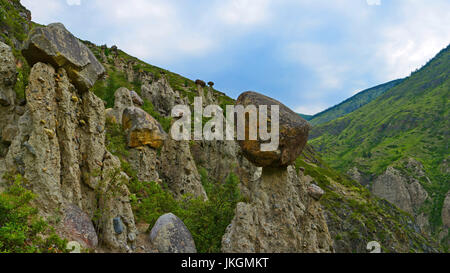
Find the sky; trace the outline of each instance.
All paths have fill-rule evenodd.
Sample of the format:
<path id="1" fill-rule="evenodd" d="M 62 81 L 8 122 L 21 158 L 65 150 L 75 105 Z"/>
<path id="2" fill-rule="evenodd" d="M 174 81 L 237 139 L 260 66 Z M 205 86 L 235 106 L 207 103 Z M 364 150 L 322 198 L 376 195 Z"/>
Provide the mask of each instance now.
<path id="1" fill-rule="evenodd" d="M 91 41 L 99 45 L 117 45 L 120 49 L 149 63 L 193 79 L 215 82 L 215 88 L 234 98 L 246 91 L 256 91 L 279 100 L 297 112 L 305 114 L 315 114 L 337 104 L 362 90 L 396 79 L 405 77 L 422 66 L 450 43 L 450 1 L 444 0 L 205 0 L 21 0 L 22 4 L 31 10 L 34 22 L 45 24 L 60 22 L 80 39 Z"/>

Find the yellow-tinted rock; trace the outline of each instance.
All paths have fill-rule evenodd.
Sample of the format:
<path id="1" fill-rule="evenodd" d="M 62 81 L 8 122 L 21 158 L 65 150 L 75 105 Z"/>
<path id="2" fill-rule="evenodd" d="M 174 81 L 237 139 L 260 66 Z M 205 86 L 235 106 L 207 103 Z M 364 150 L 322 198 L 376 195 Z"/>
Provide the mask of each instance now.
<path id="1" fill-rule="evenodd" d="M 123 128 L 128 134 L 128 147 L 134 148 L 143 146 L 148 145 L 154 148 L 160 148 L 163 144 L 167 136 L 162 127 L 155 119 L 142 109 L 135 107 L 129 107 L 124 110 L 122 118 L 122 124 Z"/>

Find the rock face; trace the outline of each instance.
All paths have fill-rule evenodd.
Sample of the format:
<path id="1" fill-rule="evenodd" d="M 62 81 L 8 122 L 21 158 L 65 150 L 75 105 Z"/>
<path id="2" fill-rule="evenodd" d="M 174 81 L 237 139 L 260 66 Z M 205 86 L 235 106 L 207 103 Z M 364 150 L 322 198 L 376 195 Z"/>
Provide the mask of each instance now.
<path id="1" fill-rule="evenodd" d="M 37 195 L 36 204 L 44 216 L 52 216 L 59 213 L 57 207 L 64 211 L 76 205 L 92 219 L 96 215 L 101 215 L 93 222 L 96 229 L 101 231 L 98 236 L 103 245 L 114 251 L 125 251 L 132 242 L 128 241 L 127 234 L 135 232 L 134 216 L 131 209 L 128 190 L 124 183 L 129 179 L 125 174 L 120 172 L 120 161 L 105 149 L 105 111 L 103 101 L 91 93 L 78 90 L 70 81 L 65 69 L 61 68 L 56 71 L 50 64 L 37 63 L 32 68 L 26 93 L 27 103 L 24 108 L 24 113 L 18 121 L 18 134 L 12 141 L 5 159 L 6 171 L 10 173 L 20 173 L 32 184 L 31 188 Z M 125 232 L 118 236 L 113 230 L 113 218 L 120 216 L 125 221 Z"/>
<path id="2" fill-rule="evenodd" d="M 147 146 L 135 148 L 129 150 L 129 155 L 127 156 L 127 160 L 130 164 L 133 169 L 137 172 L 136 175 L 140 181 L 150 181 L 161 182 L 159 176 L 157 166 L 159 165 L 159 161 L 156 150 L 152 148 Z"/>
<path id="3" fill-rule="evenodd" d="M 189 142 L 183 141 L 175 141 L 169 138 L 165 142 L 161 152 L 161 164 L 159 170 L 161 177 L 175 196 L 175 197 L 180 198 L 185 194 L 190 194 L 196 197 L 201 197 L 206 200 L 207 196 L 202 184 L 196 165 L 190 150 Z"/>
<path id="4" fill-rule="evenodd" d="M 133 103 L 137 106 L 143 106 L 144 104 L 144 102 L 140 96 L 134 91 L 130 91 L 130 94 L 132 98 Z"/>
<path id="5" fill-rule="evenodd" d="M 286 170 L 274 169 L 265 169 L 257 174 L 258 178 L 248 185 L 249 203 L 239 203 L 236 210 L 236 216 L 228 228 L 222 240 L 223 252 L 228 253 L 306 253 L 321 253 L 333 251 L 331 238 L 319 203 L 307 193 L 307 181 L 299 177 L 292 166 Z"/>
<path id="6" fill-rule="evenodd" d="M 113 113 L 118 124 L 122 124 L 122 118 L 124 110 L 129 107 L 133 107 L 134 105 L 130 90 L 126 88 L 122 87 L 117 90 L 116 91 L 114 95 L 115 98 L 114 103 Z"/>
<path id="7" fill-rule="evenodd" d="M 111 122 L 117 124 L 122 124 L 122 119 L 123 113 L 126 108 L 135 106 L 138 107 L 142 106 L 144 103 L 143 101 L 135 91 L 131 91 L 124 87 L 120 87 L 122 88 L 117 89 L 114 95 L 114 107 L 110 109 L 106 109 L 106 118 Z"/>
<path id="8" fill-rule="evenodd" d="M 122 118 L 122 126 L 124 130 L 128 132 L 128 145 L 130 148 L 134 148 L 143 146 L 148 145 L 154 148 L 160 148 L 163 144 L 167 136 L 162 127 L 155 119 L 142 109 L 135 107 L 129 107 L 124 110 Z"/>
<path id="9" fill-rule="evenodd" d="M 444 203 L 442 213 L 442 218 L 444 227 L 449 228 L 450 228 L 450 192 L 448 193 L 447 194 Z"/>
<path id="10" fill-rule="evenodd" d="M 72 82 L 79 91 L 86 91 L 91 88 L 100 77 L 105 73 L 105 69 L 97 60 L 91 51 L 66 29 L 63 24 L 59 23 L 51 24 L 46 27 L 38 27 L 32 30 L 23 50 L 23 54 L 31 66 L 39 62 L 48 63 L 57 68 L 64 68 Z"/>
<path id="11" fill-rule="evenodd" d="M 416 181 L 411 184 L 405 179 L 399 171 L 392 167 L 388 167 L 385 173 L 377 178 L 374 182 L 372 192 L 376 195 L 396 205 L 403 210 L 409 213 L 413 214 L 416 207 L 415 204 L 421 204 L 425 201 L 428 196 L 419 183 Z"/>
<path id="12" fill-rule="evenodd" d="M 197 253 L 194 241 L 191 234 L 185 225 L 178 217 L 171 213 L 162 216 L 158 219 L 155 225 L 152 229 L 149 237 L 150 241 L 157 250 L 161 253 Z"/>
<path id="13" fill-rule="evenodd" d="M 372 192 L 377 196 L 386 200 L 414 216 L 415 216 L 417 223 L 422 229 L 426 229 L 428 225 L 427 217 L 419 211 L 424 202 L 429 198 L 428 194 L 418 180 L 414 178 L 401 173 L 400 171 L 391 166 L 389 166 L 383 175 L 379 176 L 373 183 L 372 188 Z"/>
<path id="14" fill-rule="evenodd" d="M 17 127 L 15 123 L 17 119 L 17 111 L 20 107 L 15 105 L 16 95 L 13 89 L 16 82 L 16 70 L 15 59 L 9 46 L 1 42 L 0 43 L 0 143 L 9 145 L 13 138 L 17 133 Z M 4 156 L 4 152 L 0 151 L 0 158 Z"/>
<path id="15" fill-rule="evenodd" d="M 239 96 L 236 105 L 242 105 L 245 107 L 251 105 L 258 107 L 262 105 L 267 105 L 269 120 L 271 120 L 271 115 L 270 106 L 275 105 L 279 105 L 280 127 L 279 135 L 280 139 L 280 144 L 277 151 L 270 152 L 262 152 L 260 148 L 262 142 L 249 140 L 239 141 L 239 143 L 245 155 L 251 162 L 260 167 L 287 167 L 296 160 L 303 150 L 307 142 L 310 129 L 310 125 L 297 114 L 278 101 L 255 92 L 246 92 Z M 247 136 L 249 129 L 246 127 Z"/>

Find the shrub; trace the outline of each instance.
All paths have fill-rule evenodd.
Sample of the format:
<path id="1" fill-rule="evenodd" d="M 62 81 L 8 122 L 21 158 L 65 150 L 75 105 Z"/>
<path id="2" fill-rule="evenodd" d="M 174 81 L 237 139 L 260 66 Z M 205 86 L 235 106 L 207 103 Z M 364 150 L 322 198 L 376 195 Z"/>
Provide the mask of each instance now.
<path id="1" fill-rule="evenodd" d="M 209 83 L 208 81 L 208 84 L 211 88 L 215 85 L 214 82 L 210 81 Z"/>

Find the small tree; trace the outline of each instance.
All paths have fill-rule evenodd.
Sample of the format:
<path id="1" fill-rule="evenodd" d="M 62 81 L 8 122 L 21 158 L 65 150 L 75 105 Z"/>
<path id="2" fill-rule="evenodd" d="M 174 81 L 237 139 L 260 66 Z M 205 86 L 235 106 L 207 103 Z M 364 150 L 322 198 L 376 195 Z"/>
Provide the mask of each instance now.
<path id="1" fill-rule="evenodd" d="M 212 89 L 215 84 L 214 83 L 214 82 L 210 81 L 209 83 L 208 81 L 208 84 Z"/>

